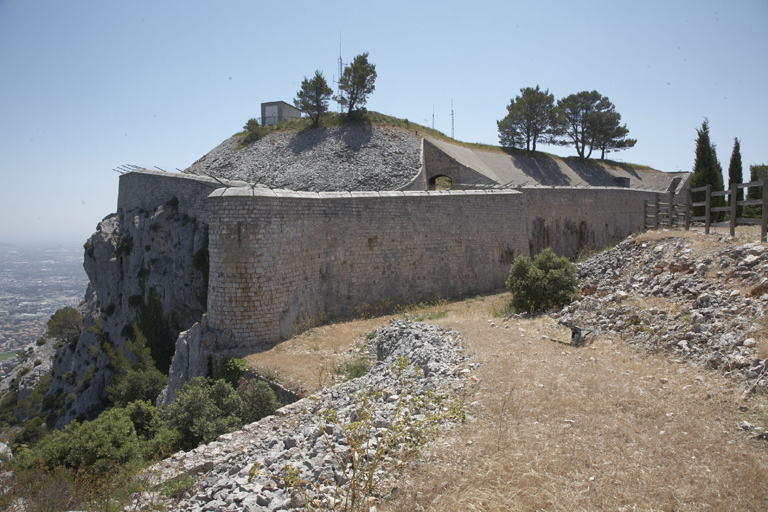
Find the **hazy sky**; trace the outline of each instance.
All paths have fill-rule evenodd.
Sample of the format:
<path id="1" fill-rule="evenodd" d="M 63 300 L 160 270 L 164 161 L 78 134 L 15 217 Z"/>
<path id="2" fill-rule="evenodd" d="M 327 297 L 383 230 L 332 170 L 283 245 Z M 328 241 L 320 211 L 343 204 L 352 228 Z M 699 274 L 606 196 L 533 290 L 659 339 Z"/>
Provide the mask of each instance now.
<path id="1" fill-rule="evenodd" d="M 740 138 L 746 179 L 749 164 L 768 163 L 768 0 L 561 1 L 429 2 L 391 0 L 386 2 L 208 1 L 0 0 L 0 242 L 84 243 L 102 217 L 115 211 L 119 177 L 111 169 L 126 163 L 169 170 L 184 169 L 259 114 L 261 102 L 281 100 L 292 103 L 302 79 L 320 68 L 330 83 L 337 76 L 340 36 L 344 63 L 366 51 L 379 76 L 367 108 L 431 126 L 434 105 L 435 128 L 451 135 L 451 100 L 455 110 L 455 137 L 462 141 L 498 144 L 496 123 L 520 88 L 539 85 L 559 98 L 584 90 L 596 90 L 613 101 L 638 145 L 612 157 L 668 171 L 689 171 L 693 165 L 696 129 L 707 116 L 720 161 L 727 170 L 735 136 Z M 544 151 L 575 156 L 574 149 L 543 146 Z"/>

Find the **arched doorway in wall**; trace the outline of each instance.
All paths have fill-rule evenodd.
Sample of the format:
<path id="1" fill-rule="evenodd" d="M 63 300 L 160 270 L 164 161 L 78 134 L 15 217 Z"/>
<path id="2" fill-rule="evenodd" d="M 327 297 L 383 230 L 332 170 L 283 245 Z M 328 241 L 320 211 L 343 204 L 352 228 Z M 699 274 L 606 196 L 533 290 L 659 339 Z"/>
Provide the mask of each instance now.
<path id="1" fill-rule="evenodd" d="M 429 183 L 428 190 L 450 190 L 452 187 L 452 180 L 449 176 L 443 175 L 437 175 L 429 178 Z"/>

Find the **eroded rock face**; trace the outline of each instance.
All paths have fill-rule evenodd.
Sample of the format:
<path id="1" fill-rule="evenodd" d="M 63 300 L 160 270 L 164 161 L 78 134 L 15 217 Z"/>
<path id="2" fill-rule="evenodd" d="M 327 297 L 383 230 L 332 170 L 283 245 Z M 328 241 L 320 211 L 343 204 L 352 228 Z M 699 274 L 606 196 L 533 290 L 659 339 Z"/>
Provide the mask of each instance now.
<path id="1" fill-rule="evenodd" d="M 184 383 L 195 377 L 209 375 L 209 369 L 213 366 L 214 360 L 219 358 L 224 352 L 223 348 L 232 346 L 230 333 L 208 328 L 205 315 L 200 322 L 195 324 L 188 330 L 180 333 L 176 341 L 174 354 L 169 373 L 168 383 L 166 387 L 157 399 L 156 405 L 169 404 L 174 400 L 176 392 L 181 389 Z"/>
<path id="2" fill-rule="evenodd" d="M 159 206 L 154 212 L 139 210 L 110 215 L 103 220 L 86 244 L 84 266 L 91 282 L 85 299 L 83 332 L 77 343 L 59 348 L 54 358 L 53 376 L 48 394 L 65 397 L 63 401 L 64 414 L 57 422 L 58 428 L 77 418 L 89 418 L 101 412 L 114 371 L 110 362 L 110 354 L 120 350 L 132 361 L 132 355 L 125 349 L 125 341 L 134 337 L 132 325 L 136 322 L 145 327 L 145 336 L 154 340 L 159 348 L 152 353 L 156 360 L 164 358 L 169 366 L 177 334 L 200 320 L 205 308 L 207 285 L 207 225 L 177 212 L 172 204 Z"/>

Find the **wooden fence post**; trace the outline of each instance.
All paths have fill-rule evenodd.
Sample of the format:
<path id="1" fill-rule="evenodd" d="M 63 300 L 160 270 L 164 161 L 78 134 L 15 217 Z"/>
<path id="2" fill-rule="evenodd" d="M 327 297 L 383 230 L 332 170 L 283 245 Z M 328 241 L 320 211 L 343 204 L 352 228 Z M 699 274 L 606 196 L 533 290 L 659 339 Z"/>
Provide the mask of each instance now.
<path id="1" fill-rule="evenodd" d="M 654 229 L 657 230 L 659 229 L 659 204 L 660 200 L 659 197 L 659 193 L 655 193 L 654 215 Z"/>
<path id="2" fill-rule="evenodd" d="M 674 222 L 674 200 L 675 194 L 674 190 L 670 190 L 668 194 L 668 225 L 669 229 L 672 229 Z"/>
<path id="3" fill-rule="evenodd" d="M 730 191 L 730 233 L 731 237 L 734 237 L 736 228 L 737 220 L 737 196 L 738 188 L 736 183 L 732 183 Z"/>
<path id="4" fill-rule="evenodd" d="M 685 229 L 690 231 L 691 217 L 691 209 L 692 195 L 689 187 L 686 190 L 685 222 Z"/>
<path id="5" fill-rule="evenodd" d="M 710 235 L 711 214 L 710 210 L 711 206 L 711 195 L 712 185 L 707 183 L 705 194 L 706 192 L 705 199 L 705 233 Z"/>

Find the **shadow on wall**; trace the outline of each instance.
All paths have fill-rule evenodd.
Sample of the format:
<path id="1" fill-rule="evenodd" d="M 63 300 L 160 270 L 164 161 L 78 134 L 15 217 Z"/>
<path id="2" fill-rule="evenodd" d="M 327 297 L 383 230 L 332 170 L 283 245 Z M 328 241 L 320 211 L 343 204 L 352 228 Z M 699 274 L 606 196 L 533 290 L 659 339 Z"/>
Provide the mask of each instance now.
<path id="1" fill-rule="evenodd" d="M 529 237 L 529 254 L 533 257 L 547 247 L 551 248 L 556 254 L 570 258 L 575 256 L 585 249 L 596 250 L 599 245 L 596 234 L 584 220 L 577 222 L 567 218 L 561 227 L 560 220 L 555 220 L 554 225 L 548 225 L 544 218 L 538 217 L 532 222 Z"/>
<path id="2" fill-rule="evenodd" d="M 604 167 L 595 161 L 583 160 L 574 157 L 565 159 L 566 164 L 587 183 L 592 186 L 616 186 L 616 182 L 613 175 L 607 171 Z"/>
<path id="3" fill-rule="evenodd" d="M 529 252 L 531 259 L 542 250 L 547 247 L 549 247 L 549 231 L 546 225 L 546 221 L 542 217 L 538 217 L 533 220 L 529 234 Z"/>
<path id="4" fill-rule="evenodd" d="M 571 184 L 570 179 L 562 171 L 556 162 L 551 158 L 545 155 L 538 155 L 535 157 L 526 157 L 515 155 L 510 155 L 515 166 L 519 169 L 527 176 L 533 179 L 537 184 L 552 186 L 567 186 Z"/>

